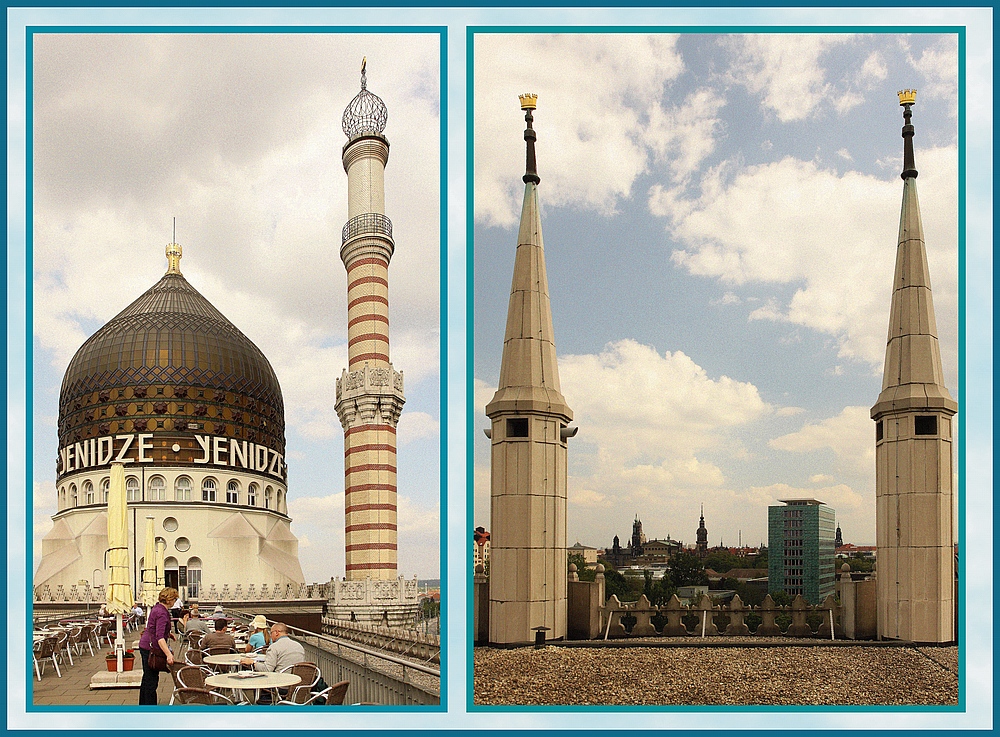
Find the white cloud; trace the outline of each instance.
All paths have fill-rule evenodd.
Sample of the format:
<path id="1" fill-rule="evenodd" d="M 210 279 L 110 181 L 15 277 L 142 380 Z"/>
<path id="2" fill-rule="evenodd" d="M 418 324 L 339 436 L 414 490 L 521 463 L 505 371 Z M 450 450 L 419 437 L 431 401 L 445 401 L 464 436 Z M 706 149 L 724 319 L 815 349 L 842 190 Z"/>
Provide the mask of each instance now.
<path id="1" fill-rule="evenodd" d="M 776 449 L 796 453 L 805 453 L 821 450 L 831 450 L 836 457 L 842 468 L 854 473 L 874 475 L 874 426 L 867 407 L 857 406 L 847 406 L 837 415 L 813 424 L 806 424 L 797 431 L 769 440 L 769 446 Z"/>
<path id="2" fill-rule="evenodd" d="M 581 431 L 571 442 L 570 467 L 571 527 L 590 540 L 609 524 L 608 509 L 614 509 L 617 516 L 639 510 L 666 520 L 684 511 L 689 513 L 698 498 L 724 493 L 726 480 L 722 469 L 704 455 L 709 452 L 735 458 L 743 449 L 732 432 L 765 416 L 771 411 L 753 385 L 724 377 L 712 378 L 681 351 L 661 354 L 654 348 L 627 339 L 607 345 L 599 355 L 566 355 L 559 360 L 561 385 Z"/>
<path id="3" fill-rule="evenodd" d="M 629 194 L 636 177 L 647 169 L 651 149 L 673 160 L 675 172 L 681 176 L 708 149 L 711 124 L 699 116 L 710 116 L 719 102 L 709 91 L 693 96 L 685 109 L 661 110 L 666 85 L 684 71 L 674 35 L 590 34 L 477 34 L 475 38 L 475 218 L 482 223 L 511 226 L 519 211 L 524 161 L 523 114 L 518 108 L 517 94 L 531 91 L 539 95 L 534 127 L 538 135 L 538 172 L 546 188 L 545 201 L 548 206 L 569 205 L 609 214 L 615 211 L 619 199 Z M 678 130 L 667 127 L 670 122 L 682 124 Z M 682 142 L 692 146 L 688 151 L 678 147 Z"/>
<path id="4" fill-rule="evenodd" d="M 406 411 L 405 406 L 397 426 L 397 436 L 399 445 L 404 445 L 417 440 L 430 437 L 437 437 L 440 431 L 439 422 L 428 413 L 416 411 Z"/>
<path id="5" fill-rule="evenodd" d="M 693 274 L 718 278 L 727 285 L 756 282 L 800 285 L 786 305 L 772 297 L 749 318 L 789 322 L 833 335 L 838 341 L 840 356 L 869 362 L 876 371 L 883 361 L 901 190 L 898 178 L 886 181 L 855 172 L 838 173 L 788 156 L 780 161 L 742 169 L 727 177 L 722 166 L 706 174 L 700 196 L 686 201 L 677 191 L 660 189 L 651 195 L 651 211 L 668 218 L 672 235 L 684 246 L 673 253 L 673 262 Z M 954 372 L 956 364 L 957 309 L 957 150 L 948 146 L 919 152 L 921 207 L 933 283 L 938 326 L 947 368 Z"/>
<path id="6" fill-rule="evenodd" d="M 721 305 L 723 306 L 728 305 L 741 304 L 742 300 L 734 292 L 728 291 L 723 294 L 722 297 L 710 301 L 710 305 Z"/>
<path id="7" fill-rule="evenodd" d="M 873 51 L 865 60 L 858 73 L 857 78 L 859 83 L 866 84 L 873 86 L 876 81 L 884 80 L 888 74 L 888 70 L 883 55 L 878 51 Z"/>
<path id="8" fill-rule="evenodd" d="M 770 110 L 784 123 L 806 119 L 816 114 L 823 105 L 832 101 L 840 113 L 857 104 L 853 94 L 839 89 L 828 80 L 820 58 L 830 49 L 849 42 L 852 37 L 844 34 L 830 35 L 806 34 L 747 34 L 723 38 L 732 54 L 731 70 L 729 79 L 732 84 L 741 85 L 753 94 L 760 96 L 762 106 Z"/>
<path id="9" fill-rule="evenodd" d="M 958 105 L 958 57 L 957 34 L 944 35 L 932 46 L 923 50 L 917 60 L 911 57 L 910 61 L 924 77 L 924 82 L 918 90 L 918 99 L 943 100 L 948 104 L 951 117 L 957 117 Z"/>

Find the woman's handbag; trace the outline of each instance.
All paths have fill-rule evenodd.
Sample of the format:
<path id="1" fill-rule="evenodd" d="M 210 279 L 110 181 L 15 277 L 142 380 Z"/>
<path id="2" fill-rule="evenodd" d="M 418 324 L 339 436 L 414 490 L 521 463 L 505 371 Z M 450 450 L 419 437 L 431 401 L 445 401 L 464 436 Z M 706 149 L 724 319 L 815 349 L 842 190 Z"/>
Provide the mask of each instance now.
<path id="1" fill-rule="evenodd" d="M 165 672 L 169 670 L 169 667 L 167 661 L 167 657 L 160 648 L 156 647 L 149 652 L 148 663 L 151 670 L 158 672 Z"/>

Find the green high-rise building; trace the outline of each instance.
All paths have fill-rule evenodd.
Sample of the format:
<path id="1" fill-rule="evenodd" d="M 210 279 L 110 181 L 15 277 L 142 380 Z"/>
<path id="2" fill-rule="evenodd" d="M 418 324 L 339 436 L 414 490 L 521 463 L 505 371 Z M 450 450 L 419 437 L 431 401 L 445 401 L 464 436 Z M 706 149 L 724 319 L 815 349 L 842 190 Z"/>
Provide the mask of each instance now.
<path id="1" fill-rule="evenodd" d="M 834 510 L 815 499 L 780 500 L 784 506 L 768 506 L 768 587 L 771 594 L 782 590 L 792 596 L 800 593 L 810 604 L 818 604 L 835 591 L 835 534 L 836 526 Z"/>

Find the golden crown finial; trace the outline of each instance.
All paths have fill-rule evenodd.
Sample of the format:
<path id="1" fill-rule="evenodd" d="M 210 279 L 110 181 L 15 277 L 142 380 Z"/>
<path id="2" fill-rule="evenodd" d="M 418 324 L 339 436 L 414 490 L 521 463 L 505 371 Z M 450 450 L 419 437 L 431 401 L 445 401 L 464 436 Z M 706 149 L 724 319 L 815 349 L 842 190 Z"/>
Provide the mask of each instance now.
<path id="1" fill-rule="evenodd" d="M 537 94 L 533 93 L 526 93 L 519 95 L 519 97 L 521 110 L 532 110 L 537 108 Z"/>
<path id="2" fill-rule="evenodd" d="M 899 102 L 900 106 L 910 105 L 915 104 L 917 89 L 906 89 L 898 91 Z"/>

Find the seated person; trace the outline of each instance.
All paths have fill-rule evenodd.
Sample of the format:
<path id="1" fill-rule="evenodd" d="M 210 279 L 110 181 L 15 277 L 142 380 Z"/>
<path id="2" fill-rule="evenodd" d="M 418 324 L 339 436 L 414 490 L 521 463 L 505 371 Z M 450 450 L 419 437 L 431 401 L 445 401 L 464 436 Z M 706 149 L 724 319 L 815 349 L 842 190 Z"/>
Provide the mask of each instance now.
<path id="1" fill-rule="evenodd" d="M 214 622 L 214 631 L 203 636 L 200 643 L 201 649 L 206 650 L 213 647 L 224 647 L 232 649 L 236 648 L 235 640 L 233 636 L 225 631 L 227 624 L 226 620 L 217 618 Z"/>
<path id="2" fill-rule="evenodd" d="M 249 638 L 248 643 L 247 650 L 256 650 L 268 646 L 270 642 L 269 630 L 266 619 L 264 615 L 256 615 L 249 625 L 253 631 Z"/>
<path id="3" fill-rule="evenodd" d="M 190 611 L 190 615 L 185 628 L 185 633 L 197 630 L 206 633 L 209 631 L 209 626 L 208 622 L 200 618 L 196 608 L 192 607 Z"/>
<path id="4" fill-rule="evenodd" d="M 270 632 L 271 643 L 268 649 L 264 662 L 259 663 L 250 658 L 241 658 L 240 665 L 253 665 L 255 670 L 269 672 L 279 672 L 288 667 L 305 660 L 305 651 L 301 644 L 293 640 L 288 634 L 287 624 L 277 622 L 272 625 Z"/>
<path id="5" fill-rule="evenodd" d="M 182 609 L 174 621 L 174 627 L 175 633 L 183 635 L 186 630 L 186 626 L 190 616 L 190 611 L 186 609 Z"/>

